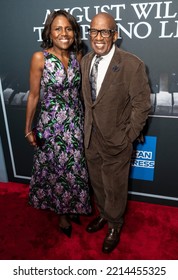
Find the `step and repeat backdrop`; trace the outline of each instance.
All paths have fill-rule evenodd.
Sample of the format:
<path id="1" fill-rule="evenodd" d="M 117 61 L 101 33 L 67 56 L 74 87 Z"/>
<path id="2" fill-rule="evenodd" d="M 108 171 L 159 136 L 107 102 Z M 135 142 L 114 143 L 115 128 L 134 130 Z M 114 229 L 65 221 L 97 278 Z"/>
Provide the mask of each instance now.
<path id="1" fill-rule="evenodd" d="M 145 130 L 145 144 L 134 143 L 129 182 L 129 196 L 134 199 L 156 203 L 178 206 L 178 79 L 178 65 L 177 61 L 178 49 L 178 6 L 176 0 L 171 1 L 117 0 L 97 1 L 79 0 L 67 0 L 63 1 L 53 0 L 17 0 L 1 0 L 0 17 L 0 32 L 1 36 L 0 55 L 0 133 L 6 168 L 9 181 L 22 182 L 28 183 L 30 179 L 33 156 L 33 150 L 24 139 L 24 132 L 26 103 L 29 90 L 29 65 L 33 52 L 41 50 L 41 34 L 47 17 L 51 10 L 65 9 L 76 17 L 81 29 L 82 38 L 86 52 L 90 51 L 88 30 L 92 17 L 99 12 L 106 12 L 112 14 L 117 23 L 119 34 L 117 44 L 121 48 L 137 55 L 145 62 L 150 83 L 152 108 Z"/>

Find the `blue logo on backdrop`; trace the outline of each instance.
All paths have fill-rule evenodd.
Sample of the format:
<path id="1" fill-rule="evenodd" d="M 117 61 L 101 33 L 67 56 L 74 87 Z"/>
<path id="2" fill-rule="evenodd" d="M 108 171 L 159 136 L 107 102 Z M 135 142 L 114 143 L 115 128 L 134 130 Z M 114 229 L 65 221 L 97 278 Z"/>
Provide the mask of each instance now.
<path id="1" fill-rule="evenodd" d="M 155 160 L 156 148 L 156 143 L 157 137 L 147 136 L 145 136 L 145 140 L 144 143 L 134 143 L 132 156 L 131 163 L 130 178 L 137 179 L 152 181 L 153 181 L 154 177 Z"/>

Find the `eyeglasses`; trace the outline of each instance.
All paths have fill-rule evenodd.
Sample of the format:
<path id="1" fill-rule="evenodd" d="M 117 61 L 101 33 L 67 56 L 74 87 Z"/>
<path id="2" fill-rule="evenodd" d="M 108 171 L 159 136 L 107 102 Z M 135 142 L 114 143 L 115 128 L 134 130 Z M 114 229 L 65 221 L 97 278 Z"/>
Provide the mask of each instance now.
<path id="1" fill-rule="evenodd" d="M 116 32 L 116 30 L 106 29 L 99 30 L 95 29 L 88 29 L 88 33 L 90 37 L 96 37 L 98 34 L 99 32 L 103 38 L 108 38 L 110 37 L 112 33 Z"/>

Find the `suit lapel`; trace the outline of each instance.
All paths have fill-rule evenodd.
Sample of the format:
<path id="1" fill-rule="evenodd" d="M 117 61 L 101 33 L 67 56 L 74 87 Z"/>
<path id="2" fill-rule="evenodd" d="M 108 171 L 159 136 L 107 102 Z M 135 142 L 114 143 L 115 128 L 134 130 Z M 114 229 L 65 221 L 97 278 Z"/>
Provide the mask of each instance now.
<path id="1" fill-rule="evenodd" d="M 116 76 L 116 74 L 118 79 L 118 74 L 116 73 L 120 71 L 120 65 L 119 67 L 120 59 L 120 55 L 119 50 L 116 46 L 116 49 L 109 65 L 105 76 L 99 92 L 97 97 L 94 103 L 92 104 L 96 105 L 105 94 L 106 93 L 108 92 L 108 88 L 111 83 L 112 85 L 112 83 Z"/>

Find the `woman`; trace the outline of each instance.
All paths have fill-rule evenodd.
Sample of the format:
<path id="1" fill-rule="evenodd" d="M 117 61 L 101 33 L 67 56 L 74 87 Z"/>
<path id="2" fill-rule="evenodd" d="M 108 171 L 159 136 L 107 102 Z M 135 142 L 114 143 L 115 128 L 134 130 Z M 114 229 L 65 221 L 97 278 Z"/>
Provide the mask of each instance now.
<path id="1" fill-rule="evenodd" d="M 79 62 L 81 57 L 81 50 L 80 29 L 74 17 L 65 11 L 59 10 L 51 13 L 48 17 L 42 35 L 43 42 L 41 46 L 44 50 L 41 52 L 35 52 L 32 57 L 30 71 L 30 90 L 27 103 L 25 134 L 26 138 L 35 149 L 34 160 L 30 185 L 29 202 L 33 207 L 43 209 L 50 209 L 59 214 L 59 228 L 70 238 L 72 229 L 71 220 L 79 223 L 78 214 L 89 214 L 91 211 L 88 182 L 88 176 L 83 148 L 83 114 L 82 105 L 79 96 L 81 78 Z M 42 140 L 42 145 L 39 144 L 32 130 L 33 122 L 40 96 L 42 96 L 40 104 L 40 111 L 36 128 Z"/>

